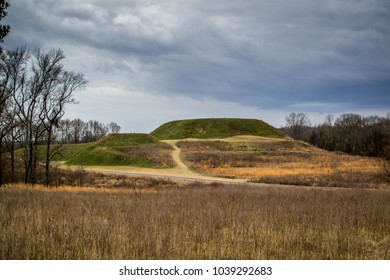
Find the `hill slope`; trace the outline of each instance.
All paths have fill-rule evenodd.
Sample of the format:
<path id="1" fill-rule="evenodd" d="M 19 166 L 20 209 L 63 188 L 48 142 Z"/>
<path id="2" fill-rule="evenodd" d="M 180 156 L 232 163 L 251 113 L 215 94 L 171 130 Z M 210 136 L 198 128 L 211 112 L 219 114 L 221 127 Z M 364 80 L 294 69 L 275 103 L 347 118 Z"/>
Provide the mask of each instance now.
<path id="1" fill-rule="evenodd" d="M 61 148 L 64 152 L 64 159 L 67 164 L 74 165 L 101 166 L 118 166 L 125 165 L 145 167 L 154 167 L 156 168 L 172 166 L 172 160 L 168 155 L 172 150 L 170 146 L 160 142 L 152 136 L 145 134 L 111 134 L 93 143 L 74 145 L 65 145 Z M 67 150 L 77 151 L 78 152 L 68 153 Z"/>
<path id="2" fill-rule="evenodd" d="M 220 118 L 213 119 L 203 119 L 181 120 L 169 122 L 164 124 L 152 132 L 150 134 L 161 140 L 193 138 L 207 139 L 216 138 L 223 138 L 240 135 L 250 135 L 277 138 L 281 138 L 285 137 L 284 133 L 268 124 L 260 120 L 252 119 L 221 118 Z"/>

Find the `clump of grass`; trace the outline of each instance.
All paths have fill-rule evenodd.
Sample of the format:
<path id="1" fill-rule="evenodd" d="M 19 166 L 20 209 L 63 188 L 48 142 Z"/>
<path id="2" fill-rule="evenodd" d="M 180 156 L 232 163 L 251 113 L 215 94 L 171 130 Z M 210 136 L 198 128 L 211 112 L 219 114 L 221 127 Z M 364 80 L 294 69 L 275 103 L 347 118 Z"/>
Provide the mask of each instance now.
<path id="1" fill-rule="evenodd" d="M 0 188 L 0 259 L 390 259 L 390 191 L 352 190 L 331 190 L 288 188 L 262 188 L 239 186 L 196 186 L 159 191 L 146 189 L 137 191 L 125 189 L 67 188 L 19 187 Z"/>

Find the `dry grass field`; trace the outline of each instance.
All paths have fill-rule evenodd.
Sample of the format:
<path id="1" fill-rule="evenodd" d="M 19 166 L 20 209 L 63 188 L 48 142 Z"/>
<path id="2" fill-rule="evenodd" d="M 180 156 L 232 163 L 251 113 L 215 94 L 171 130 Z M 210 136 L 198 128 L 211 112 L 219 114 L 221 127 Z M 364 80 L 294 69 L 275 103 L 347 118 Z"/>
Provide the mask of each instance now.
<path id="1" fill-rule="evenodd" d="M 297 185 L 343 187 L 364 188 L 389 188 L 389 178 L 384 169 L 382 160 L 375 158 L 368 158 L 321 150 L 303 142 L 286 139 L 267 139 L 241 138 L 243 139 L 204 141 L 182 141 L 177 144 L 182 149 L 184 161 L 192 168 L 198 172 L 212 176 L 217 176 L 231 178 L 244 178 L 256 182 Z"/>
<path id="2" fill-rule="evenodd" d="M 188 167 L 203 175 L 247 179 L 253 182 L 294 185 L 341 187 L 337 188 L 275 186 L 233 185 L 189 183 L 181 183 L 154 178 L 105 175 L 77 169 L 52 169 L 50 184 L 57 187 L 28 186 L 21 184 L 0 187 L 0 259 L 237 259 L 390 259 L 390 188 L 389 179 L 380 160 L 324 151 L 298 141 L 250 136 L 236 136 L 219 140 L 173 140 L 165 145 L 172 155 L 163 154 L 169 161 L 182 163 L 184 171 L 189 171 Z M 178 172 L 178 167 L 165 170 Z"/>
<path id="3" fill-rule="evenodd" d="M 142 179 L 131 179 L 126 188 L 59 187 L 55 188 L 34 187 L 22 185 L 0 187 L 0 259 L 390 259 L 390 190 L 297 188 L 286 188 L 203 185 L 171 186 L 165 181 L 159 185 L 168 187 L 155 187 L 157 182 L 141 184 Z"/>

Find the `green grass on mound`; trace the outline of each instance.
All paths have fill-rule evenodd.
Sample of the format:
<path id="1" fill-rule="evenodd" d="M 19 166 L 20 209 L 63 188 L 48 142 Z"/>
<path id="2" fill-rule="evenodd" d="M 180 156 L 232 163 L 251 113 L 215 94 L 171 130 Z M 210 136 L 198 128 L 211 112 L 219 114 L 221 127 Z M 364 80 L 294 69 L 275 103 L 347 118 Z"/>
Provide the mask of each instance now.
<path id="1" fill-rule="evenodd" d="M 166 139 L 174 139 L 197 138 L 203 139 L 218 138 L 224 138 L 239 135 L 250 135 L 277 138 L 281 138 L 285 137 L 284 133 L 261 120 L 251 119 L 242 119 L 226 118 L 220 119 L 204 119 L 182 120 L 169 122 L 164 124 L 152 132 L 151 135 L 161 140 Z"/>
<path id="2" fill-rule="evenodd" d="M 174 166 L 169 154 L 171 150 L 170 146 L 160 142 L 152 136 L 145 134 L 111 134 L 95 142 L 86 144 L 81 144 L 63 145 L 60 149 L 61 156 L 57 156 L 54 160 L 61 160 L 70 165 L 97 166 L 128 166 L 149 167 L 160 168 Z"/>
<path id="3" fill-rule="evenodd" d="M 110 134 L 97 141 L 98 146 L 121 147 L 132 145 L 138 145 L 155 144 L 159 144 L 159 140 L 147 134 L 135 133 L 124 133 L 120 134 Z"/>

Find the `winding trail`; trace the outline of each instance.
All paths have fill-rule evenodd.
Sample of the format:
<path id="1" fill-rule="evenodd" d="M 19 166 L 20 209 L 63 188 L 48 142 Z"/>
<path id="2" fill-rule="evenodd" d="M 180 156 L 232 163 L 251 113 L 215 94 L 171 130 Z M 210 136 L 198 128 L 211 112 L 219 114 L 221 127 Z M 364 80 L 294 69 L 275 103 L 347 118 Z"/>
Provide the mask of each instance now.
<path id="1" fill-rule="evenodd" d="M 191 171 L 190 169 L 182 160 L 180 155 L 181 153 L 181 149 L 177 146 L 177 142 L 180 140 L 162 140 L 161 142 L 165 143 L 171 146 L 173 149 L 171 156 L 173 160 L 176 165 L 176 167 L 184 172 L 192 173 L 192 175 L 200 175 Z"/>
<path id="2" fill-rule="evenodd" d="M 202 182 L 211 183 L 216 182 L 230 184 L 247 183 L 247 180 L 243 179 L 232 179 L 208 176 L 202 175 L 191 170 L 183 161 L 181 157 L 181 150 L 176 143 L 182 140 L 162 140 L 161 142 L 165 143 L 171 146 L 173 150 L 172 151 L 171 156 L 175 164 L 175 167 L 166 169 L 146 168 L 126 166 L 96 166 L 84 167 L 84 170 L 88 171 L 104 173 L 104 174 L 123 175 L 135 177 L 148 177 L 160 179 L 170 179 L 175 181 L 196 182 Z"/>

